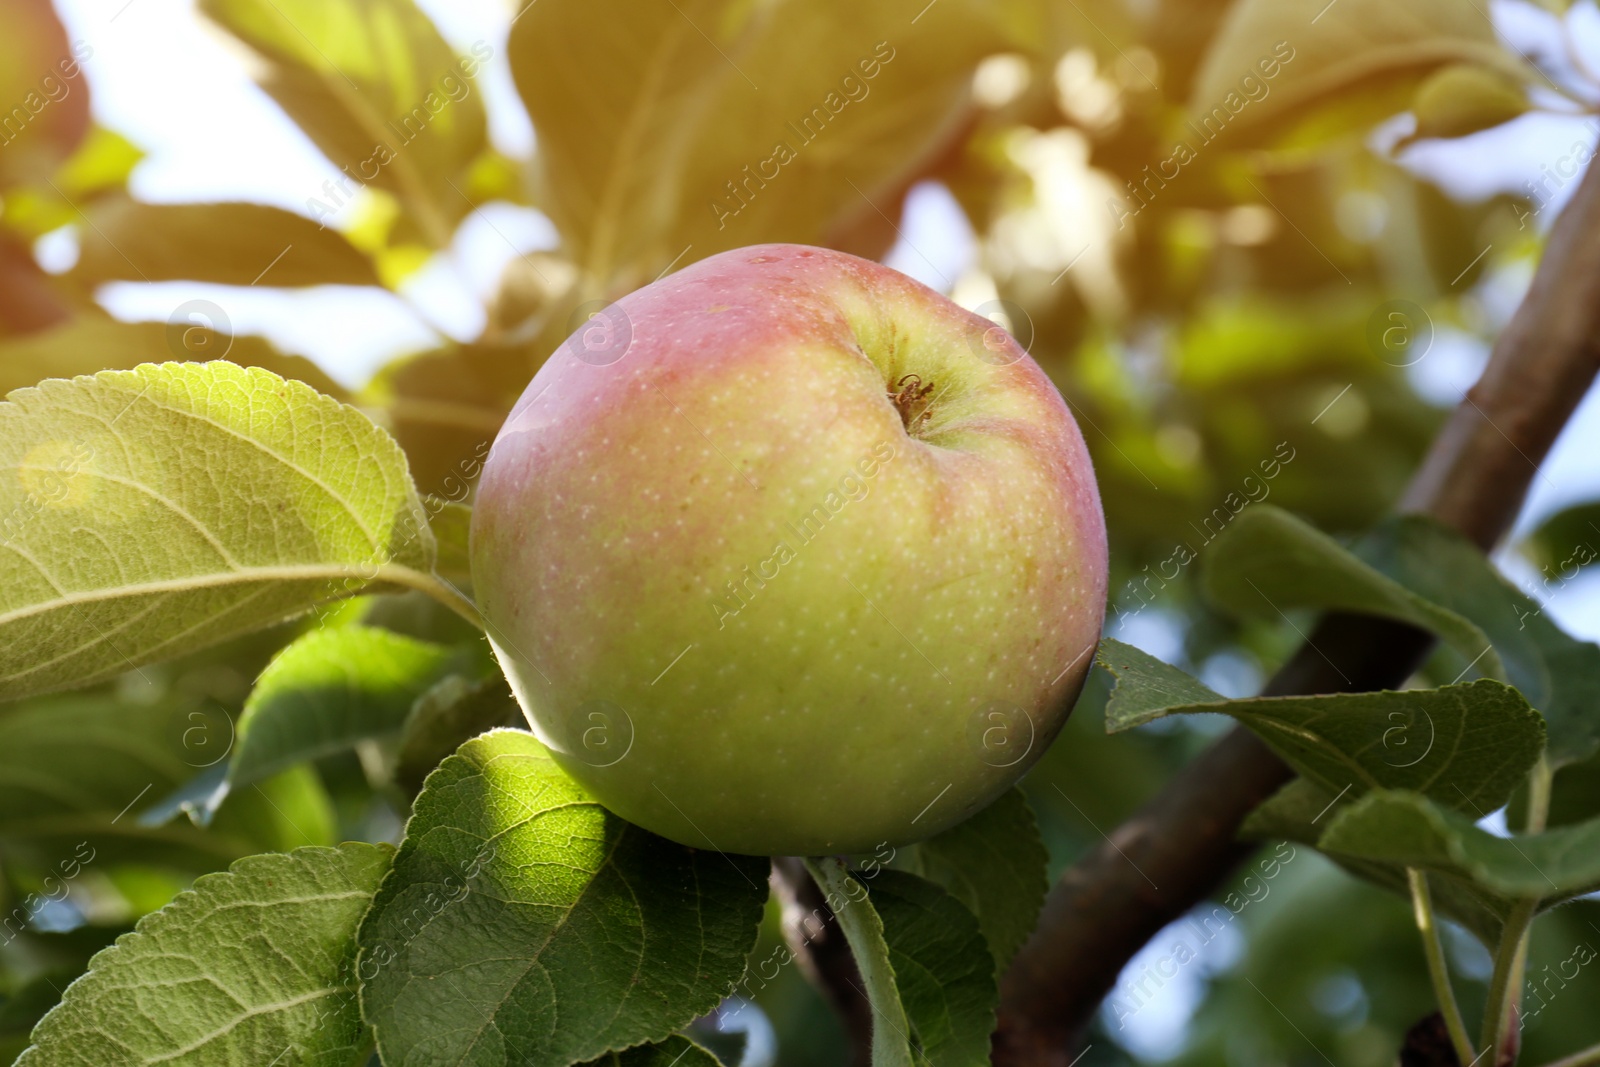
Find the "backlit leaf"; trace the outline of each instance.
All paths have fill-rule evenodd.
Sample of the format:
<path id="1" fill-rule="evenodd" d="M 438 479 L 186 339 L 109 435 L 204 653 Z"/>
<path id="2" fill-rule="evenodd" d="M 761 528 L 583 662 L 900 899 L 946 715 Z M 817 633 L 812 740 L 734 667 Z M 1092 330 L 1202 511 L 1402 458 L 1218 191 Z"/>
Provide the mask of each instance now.
<path id="1" fill-rule="evenodd" d="M 1253 124 L 1295 108 L 1326 99 L 1381 77 L 1419 77 L 1443 64 L 1472 61 L 1522 76 L 1528 72 L 1499 44 L 1486 11 L 1473 0 L 1409 0 L 1405 5 L 1367 0 L 1241 0 L 1230 8 L 1196 75 L 1189 101 L 1191 114 L 1200 120 L 1223 108 L 1224 124 Z M 1277 73 L 1270 77 L 1260 63 L 1277 60 Z M 1264 90 L 1242 84 L 1247 77 Z"/>
<path id="2" fill-rule="evenodd" d="M 0 700 L 89 683 L 280 621 L 379 582 L 431 588 L 432 538 L 398 446 L 364 416 L 306 387 L 259 370 L 215 363 L 147 365 L 13 392 L 0 412 Z"/>
<path id="3" fill-rule="evenodd" d="M 148 204 L 117 196 L 95 204 L 82 234 L 80 257 L 73 273 L 91 285 L 113 280 L 142 281 L 192 280 L 237 286 L 289 287 L 329 285 L 379 285 L 373 263 L 335 230 L 323 228 L 303 216 L 265 205 L 240 203 Z"/>
<path id="4" fill-rule="evenodd" d="M 345 175 L 339 183 L 308 198 L 308 211 L 321 221 L 343 209 L 356 190 L 367 183 L 398 196 L 408 210 L 404 221 L 436 248 L 447 242 L 454 222 L 473 210 L 462 189 L 469 164 L 486 148 L 485 115 L 474 77 L 494 52 L 482 41 L 472 56 L 457 57 L 425 15 L 409 0 L 203 0 L 201 10 L 251 47 L 264 63 L 257 76 L 263 87 Z"/>

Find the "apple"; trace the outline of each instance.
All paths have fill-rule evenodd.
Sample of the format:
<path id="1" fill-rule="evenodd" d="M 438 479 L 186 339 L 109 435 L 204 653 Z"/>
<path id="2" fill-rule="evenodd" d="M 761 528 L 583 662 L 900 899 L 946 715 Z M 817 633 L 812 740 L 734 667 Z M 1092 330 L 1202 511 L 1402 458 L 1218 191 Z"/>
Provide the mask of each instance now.
<path id="1" fill-rule="evenodd" d="M 807 855 L 858 852 L 920 840 L 966 819 L 1013 785 L 1059 733 L 1092 662 L 1107 593 L 1107 544 L 1097 487 L 1081 434 L 1054 385 L 1005 330 L 888 267 L 822 248 L 767 244 L 708 258 L 598 310 L 539 370 L 485 460 L 471 528 L 473 583 L 493 646 L 533 730 L 562 766 L 614 814 L 685 845 L 728 852 Z"/>

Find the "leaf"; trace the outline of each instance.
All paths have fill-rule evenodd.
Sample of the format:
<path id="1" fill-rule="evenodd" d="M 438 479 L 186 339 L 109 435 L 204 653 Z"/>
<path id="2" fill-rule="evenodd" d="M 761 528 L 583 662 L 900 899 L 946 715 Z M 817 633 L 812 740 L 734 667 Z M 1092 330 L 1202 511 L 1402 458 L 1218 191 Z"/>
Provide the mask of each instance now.
<path id="1" fill-rule="evenodd" d="M 355 1063 L 371 1043 L 360 1018 L 356 995 L 355 930 L 393 854 L 388 846 L 351 843 L 335 848 L 313 848 L 242 858 L 226 872 L 204 876 L 165 908 L 139 921 L 135 930 L 92 959 L 89 973 L 70 987 L 61 1003 L 34 1030 L 32 1046 L 17 1063 L 21 1067 L 92 1063 L 112 1067 L 171 1063 L 232 1065 L 282 1062 L 338 1067 Z"/>
<path id="2" fill-rule="evenodd" d="M 619 1052 L 613 1052 L 587 1063 L 582 1067 L 720 1067 L 718 1060 L 711 1053 L 684 1037 L 672 1036 L 661 1042 L 639 1046 Z"/>
<path id="3" fill-rule="evenodd" d="M 904 850 L 904 868 L 945 888 L 977 919 L 999 975 L 1031 933 L 1048 890 L 1047 855 L 1034 815 L 1021 791 L 1014 788 L 981 812 L 949 830 Z"/>
<path id="4" fill-rule="evenodd" d="M 385 409 L 396 438 L 408 454 L 417 484 L 426 493 L 451 500 L 463 500 L 478 475 L 506 417 L 531 378 L 537 365 L 532 352 L 518 347 L 463 345 L 398 360 L 382 368 L 363 392 L 363 401 Z"/>
<path id="5" fill-rule="evenodd" d="M 503 675 L 497 672 L 493 677 L 476 682 L 456 674 L 445 677 L 414 703 L 403 725 L 395 775 L 397 783 L 411 796 L 420 791 L 427 775 L 466 741 L 495 728 L 517 726 L 524 721 L 521 711 Z"/>
<path id="6" fill-rule="evenodd" d="M 1135 647 L 1106 637 L 1097 648 L 1095 663 L 1113 676 L 1115 684 L 1105 711 L 1108 734 L 1161 717 L 1175 707 L 1224 702 L 1225 698 L 1180 669 L 1164 662 Z"/>
<path id="7" fill-rule="evenodd" d="M 285 776 L 240 793 L 222 807 L 210 833 L 184 823 L 153 827 L 142 824 L 137 811 L 193 776 L 211 758 L 210 751 L 225 752 L 227 723 L 223 711 L 175 697 L 146 705 L 94 692 L 41 698 L 5 708 L 0 714 L 0 849 L 13 867 L 26 861 L 49 870 L 70 857 L 100 863 L 126 861 L 166 866 L 183 871 L 211 871 L 249 853 L 319 842 L 326 830 L 328 803 L 314 777 Z"/>
<path id="8" fill-rule="evenodd" d="M 896 980 L 883 920 L 870 904 L 866 890 L 850 874 L 842 861 L 832 856 L 805 860 L 807 868 L 822 890 L 842 929 L 851 948 L 874 1013 L 871 1056 L 872 1067 L 915 1067 L 910 1042 L 910 1025 Z"/>
<path id="9" fill-rule="evenodd" d="M 1200 118 L 1220 108 L 1236 116 L 1239 126 L 1259 124 L 1282 113 L 1346 93 L 1379 78 L 1419 77 L 1444 64 L 1463 62 L 1479 64 L 1522 78 L 1529 74 L 1497 41 L 1492 23 L 1474 0 L 1415 0 L 1401 5 L 1379 0 L 1342 0 L 1330 5 L 1324 0 L 1239 0 L 1230 10 L 1208 48 L 1194 81 L 1189 100 L 1191 115 Z M 1240 82 L 1249 75 L 1267 89 L 1252 98 Z M 1269 77 L 1261 61 L 1279 60 L 1277 74 Z M 1230 95 L 1243 106 L 1230 106 Z"/>
<path id="10" fill-rule="evenodd" d="M 1454 530 L 1423 516 L 1406 516 L 1382 524 L 1357 547 L 1372 564 L 1425 598 L 1466 618 L 1481 627 L 1503 661 L 1508 678 L 1544 716 L 1549 726 L 1549 748 L 1553 767 L 1584 759 L 1600 749 L 1600 718 L 1593 713 L 1600 700 L 1600 646 L 1571 638 L 1549 619 L 1539 604 L 1509 584 L 1471 542 Z"/>
<path id="11" fill-rule="evenodd" d="M 1201 578 L 1207 596 L 1224 609 L 1243 616 L 1279 621 L 1285 612 L 1297 608 L 1350 611 L 1390 618 L 1429 630 L 1457 649 L 1486 676 L 1505 680 L 1504 668 L 1486 633 L 1468 619 L 1411 591 L 1371 566 L 1313 527 L 1277 507 L 1258 505 L 1246 509 L 1210 544 Z"/>
<path id="12" fill-rule="evenodd" d="M 1418 123 L 1413 139 L 1461 137 L 1503 124 L 1527 112 L 1530 105 L 1522 86 L 1499 71 L 1472 64 L 1455 64 L 1441 69 L 1429 76 L 1418 89 L 1411 107 Z"/>
<path id="13" fill-rule="evenodd" d="M 602 279 L 614 264 L 640 257 L 641 251 L 627 242 L 658 241 L 673 209 L 673 181 L 699 106 L 722 79 L 712 62 L 717 45 L 695 28 L 702 25 L 726 38 L 723 0 L 685 0 L 680 4 L 633 5 L 625 0 L 549 0 L 526 9 L 513 25 L 507 50 L 516 84 L 539 135 L 538 162 L 546 192 L 540 203 L 575 251 Z M 576 95 L 570 90 L 581 83 L 587 91 Z"/>
<path id="14" fill-rule="evenodd" d="M 229 335 L 203 326 L 204 314 L 195 310 L 190 317 L 180 316 L 175 324 L 149 322 L 125 323 L 102 317 L 79 317 L 54 328 L 0 340 L 0 395 L 53 378 L 71 378 L 110 369 L 130 370 L 142 364 L 161 362 L 177 357 L 196 360 L 225 358 L 238 365 L 259 367 L 281 377 L 299 380 L 321 393 L 344 400 L 346 392 L 306 357 L 279 354 L 263 338 Z"/>
<path id="15" fill-rule="evenodd" d="M 359 412 L 266 372 L 217 363 L 150 365 L 14 391 L 0 412 L 0 699 L 90 683 L 282 620 L 380 583 L 430 589 L 433 542 L 398 446 Z"/>
<path id="16" fill-rule="evenodd" d="M 1342 797 L 1303 777 L 1297 777 L 1250 813 L 1240 827 L 1240 837 L 1255 839 L 1283 839 L 1315 846 L 1331 820 L 1328 816 L 1349 806 L 1355 800 L 1348 792 Z"/>
<path id="17" fill-rule="evenodd" d="M 890 870 L 872 879 L 869 905 L 880 917 L 896 984 L 919 1056 L 935 1067 L 986 1067 L 990 1061 L 990 1036 L 994 1029 L 998 992 L 993 957 L 973 914 L 944 889 L 915 875 Z"/>
<path id="18" fill-rule="evenodd" d="M 436 248 L 448 243 L 451 225 L 474 208 L 456 186 L 465 186 L 465 172 L 487 145 L 485 115 L 473 78 L 493 53 L 485 43 L 470 56 L 458 58 L 425 15 L 409 0 L 203 0 L 201 10 L 250 47 L 264 61 L 256 80 L 348 178 L 307 204 L 320 219 L 339 209 L 364 182 L 400 197 L 424 238 Z"/>
<path id="19" fill-rule="evenodd" d="M 1535 834 L 1501 838 L 1479 828 L 1472 819 L 1444 809 L 1413 793 L 1383 792 L 1367 796 L 1337 818 L 1323 836 L 1320 847 L 1329 853 L 1419 867 L 1454 875 L 1509 898 L 1535 898 L 1549 905 L 1600 889 L 1600 819 Z"/>
<path id="20" fill-rule="evenodd" d="M 437 558 L 434 571 L 442 578 L 463 589 L 471 587 L 470 541 L 471 507 L 464 504 L 431 498 L 426 502 L 431 516 L 430 523 L 437 546 Z"/>
<path id="21" fill-rule="evenodd" d="M 299 215 L 265 205 L 241 203 L 146 204 L 121 195 L 98 202 L 90 210 L 74 275 L 90 286 L 113 280 L 143 281 L 190 280 L 230 285 L 280 288 L 325 285 L 375 286 L 380 283 L 372 261 L 338 233 Z"/>
<path id="22" fill-rule="evenodd" d="M 1541 574 L 1541 583 L 1546 590 L 1561 588 L 1577 576 L 1581 569 L 1594 563 L 1600 556 L 1600 502 L 1589 502 L 1567 508 L 1544 520 L 1518 547 Z"/>
<path id="23" fill-rule="evenodd" d="M 391 1064 L 446 1062 L 478 1067 L 536 1062 L 575 1062 L 665 1036 L 717 1005 L 743 973 L 766 899 L 766 861 L 689 849 L 656 837 L 611 815 L 566 777 L 531 734 L 502 729 L 468 742 L 428 778 L 395 863 L 361 928 L 362 964 L 374 973 L 361 990 L 364 1015 L 375 1027 L 380 1054 Z"/>
<path id="24" fill-rule="evenodd" d="M 71 43 L 49 0 L 21 0 L 6 5 L 0 44 L 0 98 L 5 124 L 0 127 L 0 188 L 27 181 L 43 181 L 85 136 L 90 124 L 89 87 L 80 61 L 92 58 L 94 48 L 81 41 Z"/>
<path id="25" fill-rule="evenodd" d="M 1118 681 L 1106 709 L 1107 731 L 1120 732 L 1172 714 L 1222 713 L 1250 728 L 1307 779 L 1337 794 L 1385 788 L 1417 789 L 1449 806 L 1485 813 L 1504 805 L 1542 753 L 1546 737 L 1542 720 L 1515 688 L 1487 679 L 1438 689 L 1261 698 L 1152 707 L 1142 680 L 1150 671 L 1163 686 L 1173 686 L 1167 664 L 1154 671 L 1130 656 L 1121 655 L 1109 669 Z M 1125 685 L 1134 693 L 1126 702 L 1117 696 Z"/>
<path id="26" fill-rule="evenodd" d="M 1341 797 L 1302 778 L 1296 778 L 1252 812 L 1239 829 L 1241 839 L 1283 839 L 1317 847 L 1324 831 L 1355 802 L 1349 792 Z M 1487 946 L 1496 946 L 1504 922 L 1514 903 L 1461 879 L 1436 872 L 1430 880 L 1435 907 L 1473 932 Z M 1410 886 L 1404 865 L 1334 854 L 1328 857 L 1352 875 L 1409 898 Z"/>
<path id="27" fill-rule="evenodd" d="M 398 733 L 418 699 L 444 677 L 465 664 L 463 653 L 435 643 L 419 641 L 375 627 L 355 625 L 314 630 L 287 646 L 261 674 L 238 723 L 238 740 L 231 756 L 227 778 L 212 806 L 231 790 L 289 766 L 344 750 L 361 740 Z"/>
<path id="28" fill-rule="evenodd" d="M 748 4 L 709 0 L 640 6 L 621 0 L 542 0 L 517 19 L 509 45 L 514 78 L 538 132 L 546 208 L 599 292 L 619 276 L 643 283 L 674 262 L 684 264 L 728 248 L 771 241 L 827 244 L 855 222 L 881 226 L 880 210 L 894 216 L 902 189 L 956 138 L 970 109 L 971 74 L 983 57 L 1027 45 L 1007 30 L 1031 18 L 1032 4 L 945 0 L 922 16 L 925 0 Z M 571 93 L 573 83 L 588 87 L 580 98 Z"/>

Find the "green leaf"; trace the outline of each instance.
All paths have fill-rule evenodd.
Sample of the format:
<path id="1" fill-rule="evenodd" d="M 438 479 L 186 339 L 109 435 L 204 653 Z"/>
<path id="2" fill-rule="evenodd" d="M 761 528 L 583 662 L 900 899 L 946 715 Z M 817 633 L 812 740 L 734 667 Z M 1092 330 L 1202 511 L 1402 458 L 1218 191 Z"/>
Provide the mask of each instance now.
<path id="1" fill-rule="evenodd" d="M 719 1061 L 711 1053 L 684 1037 L 672 1036 L 661 1042 L 638 1046 L 619 1052 L 612 1052 L 587 1063 L 582 1067 L 720 1067 Z"/>
<path id="2" fill-rule="evenodd" d="M 524 722 L 522 713 L 503 675 L 496 673 L 493 677 L 476 682 L 456 674 L 445 677 L 415 702 L 403 724 L 395 774 L 397 783 L 410 795 L 420 792 L 427 775 L 466 741 L 495 728 L 517 726 Z"/>
<path id="3" fill-rule="evenodd" d="M 1349 806 L 1356 799 L 1348 793 L 1339 796 L 1320 785 L 1298 776 L 1252 811 L 1240 826 L 1240 836 L 1253 839 L 1282 839 L 1316 846 L 1323 832 L 1332 821 L 1329 816 Z"/>
<path id="4" fill-rule="evenodd" d="M 1421 76 L 1445 63 L 1469 62 L 1505 71 L 1509 76 L 1525 77 L 1529 72 L 1498 43 L 1492 24 L 1475 0 L 1415 0 L 1399 5 L 1378 0 L 1241 0 L 1233 5 L 1209 47 L 1193 82 L 1189 112 L 1198 121 L 1220 107 L 1227 118 L 1223 125 L 1251 126 L 1295 109 L 1337 97 L 1378 79 Z M 1240 85 L 1244 78 L 1252 77 L 1266 92 Z M 1276 74 L 1268 75 L 1273 66 L 1260 66 L 1264 60 L 1277 60 Z"/>
<path id="5" fill-rule="evenodd" d="M 1113 676 L 1115 683 L 1105 712 L 1108 734 L 1162 717 L 1177 707 L 1224 702 L 1225 698 L 1185 672 L 1135 647 L 1106 637 L 1097 648 L 1095 663 Z"/>
<path id="6" fill-rule="evenodd" d="M 1558 590 L 1575 578 L 1581 569 L 1594 563 L 1600 555 L 1600 502 L 1591 502 L 1564 509 L 1543 521 L 1518 547 L 1541 574 L 1541 584 L 1548 593 Z"/>
<path id="7" fill-rule="evenodd" d="M 260 779 L 282 768 L 344 750 L 361 740 L 399 733 L 417 700 L 445 676 L 466 665 L 461 651 L 417 640 L 374 627 L 355 625 L 314 630 L 283 649 L 262 674 L 244 708 L 223 792 Z"/>
<path id="8" fill-rule="evenodd" d="M 961 902 L 934 883 L 904 872 L 884 871 L 871 881 L 870 902 L 854 906 L 873 908 L 881 920 L 895 982 L 920 1059 L 936 1067 L 986 1067 L 990 1061 L 990 1036 L 994 1029 L 998 993 L 992 955 L 974 916 Z"/>
<path id="9" fill-rule="evenodd" d="M 470 558 L 470 530 L 472 511 L 469 505 L 429 498 L 427 502 L 430 514 L 430 524 L 437 546 L 437 557 L 434 570 L 441 578 L 463 589 L 470 588 L 472 580 Z"/>
<path id="10" fill-rule="evenodd" d="M 142 364 L 163 362 L 178 356 L 192 360 L 225 359 L 243 366 L 257 366 L 279 376 L 302 381 L 321 393 L 344 400 L 346 392 L 307 357 L 280 354 L 261 338 L 229 335 L 204 326 L 205 313 L 196 311 L 172 324 L 151 322 L 125 323 L 108 318 L 84 316 L 50 329 L 0 340 L 0 395 L 53 378 L 71 378 L 110 369 L 128 371 Z"/>
<path id="11" fill-rule="evenodd" d="M 135 1067 L 174 1062 L 222 1065 L 288 1063 L 343 1067 L 361 1062 L 370 1043 L 356 1003 L 355 930 L 393 855 L 389 846 L 352 843 L 335 848 L 310 848 L 243 858 L 224 873 L 208 875 L 92 960 L 89 973 L 68 989 L 63 1002 L 41 1021 L 18 1067 L 86 1064 Z"/>
<path id="12" fill-rule="evenodd" d="M 570 1063 L 666 1036 L 719 1003 L 743 972 L 766 900 L 766 861 L 689 849 L 656 837 L 608 813 L 561 771 L 531 734 L 502 729 L 468 742 L 427 779 L 396 860 L 361 928 L 362 966 L 372 971 L 362 990 L 363 1015 L 375 1026 L 380 1053 L 390 1064 L 446 1062 L 481 1067 L 537 1062 Z"/>
<path id="13" fill-rule="evenodd" d="M 870 894 L 837 858 L 807 859 L 807 868 L 819 884 L 852 949 L 873 1010 L 872 1062 L 874 1066 L 928 1064 L 934 1067 L 979 1067 L 988 1063 L 998 995 L 994 959 L 974 916 L 961 902 L 934 883 L 904 871 L 882 870 L 872 875 Z"/>
<path id="14" fill-rule="evenodd" d="M 1348 611 L 1390 618 L 1429 630 L 1457 649 L 1486 676 L 1505 680 L 1504 668 L 1486 633 L 1470 620 L 1415 593 L 1385 575 L 1312 526 L 1276 507 L 1258 504 L 1243 511 L 1208 547 L 1202 576 L 1205 593 L 1220 606 L 1238 615 L 1277 621 L 1285 618 L 1284 612 L 1299 608 Z"/>
<path id="15" fill-rule="evenodd" d="M 297 214 L 264 205 L 245 203 L 146 204 L 121 196 L 101 200 L 90 209 L 81 240 L 81 253 L 72 274 L 89 286 L 115 280 L 142 281 L 191 280 L 239 286 L 296 287 L 323 285 L 375 286 L 380 283 L 373 262 L 338 233 Z"/>
<path id="16" fill-rule="evenodd" d="M 1336 818 L 1323 836 L 1320 847 L 1333 854 L 1418 867 L 1453 875 L 1509 898 L 1535 898 L 1549 905 L 1600 889 L 1600 819 L 1535 834 L 1501 838 L 1479 828 L 1472 819 L 1437 806 L 1424 797 L 1404 792 L 1381 792 L 1367 796 Z"/>
<path id="17" fill-rule="evenodd" d="M 1296 778 L 1253 812 L 1239 829 L 1242 839 L 1283 839 L 1317 847 L 1324 831 L 1332 825 L 1338 815 L 1356 803 L 1349 792 L 1341 797 L 1302 778 Z M 1487 946 L 1494 947 L 1514 902 L 1464 880 L 1435 872 L 1431 882 L 1435 907 L 1473 932 Z M 1411 890 L 1404 865 L 1356 858 L 1334 853 L 1329 858 L 1355 877 L 1368 881 L 1408 898 Z"/>
<path id="18" fill-rule="evenodd" d="M 379 583 L 432 590 L 433 542 L 399 448 L 360 412 L 265 371 L 215 362 L 142 366 L 13 392 L 0 411 L 0 700 L 89 683 L 277 622 Z"/>
<path id="19" fill-rule="evenodd" d="M 1545 615 L 1540 605 L 1507 582 L 1475 546 L 1456 531 L 1425 517 L 1407 516 L 1384 523 L 1357 547 L 1380 570 L 1427 599 L 1472 621 L 1484 631 L 1502 660 L 1509 680 L 1548 721 L 1551 763 L 1556 767 L 1587 758 L 1600 748 L 1600 717 L 1593 713 L 1600 700 L 1600 646 L 1570 638 Z"/>
<path id="20" fill-rule="evenodd" d="M 181 871 L 213 871 L 250 852 L 323 843 L 330 836 L 328 802 L 314 778 L 295 774 L 275 778 L 234 796 L 222 807 L 209 833 L 185 822 L 164 826 L 144 825 L 138 810 L 182 784 L 227 749 L 229 727 L 225 711 L 176 697 L 145 705 L 100 692 L 41 698 L 5 708 L 0 714 L 0 850 L 12 866 L 26 862 L 48 869 L 69 856 L 98 863 L 127 861 L 168 866 Z"/>
<path id="21" fill-rule="evenodd" d="M 1503 124 L 1527 112 L 1531 106 L 1522 86 L 1499 71 L 1474 64 L 1456 64 L 1440 69 L 1428 77 L 1419 88 L 1411 106 L 1418 124 L 1412 139 L 1461 137 Z"/>
<path id="22" fill-rule="evenodd" d="M 493 51 L 484 44 L 470 57 L 457 57 L 424 14 L 409 0 L 203 0 L 201 10 L 254 50 L 263 62 L 256 77 L 262 86 L 350 180 L 309 199 L 308 207 L 320 220 L 342 207 L 364 182 L 400 197 L 424 238 L 437 248 L 448 242 L 451 224 L 473 210 L 464 193 L 466 171 L 487 145 L 485 111 L 473 79 Z"/>
<path id="23" fill-rule="evenodd" d="M 1124 704 L 1116 696 L 1125 684 L 1138 690 L 1144 674 L 1141 664 L 1122 656 L 1111 669 L 1118 682 L 1106 709 L 1107 731 L 1118 732 L 1173 714 L 1220 713 L 1232 717 L 1255 732 L 1299 772 L 1318 785 L 1337 794 L 1378 789 L 1411 789 L 1423 792 L 1449 806 L 1484 813 L 1503 806 L 1537 760 L 1546 743 L 1543 721 L 1515 688 L 1487 679 L 1438 689 L 1262 698 L 1154 707 L 1136 695 Z M 1162 663 L 1161 681 L 1172 669 Z"/>
<path id="24" fill-rule="evenodd" d="M 972 818 L 934 837 L 902 850 L 895 864 L 940 885 L 975 915 L 994 960 L 996 974 L 1001 974 L 1034 927 L 1048 889 L 1047 854 L 1034 815 L 1020 789 L 1013 789 Z"/>
<path id="25" fill-rule="evenodd" d="M 852 877 L 842 861 L 832 856 L 806 860 L 807 869 L 822 890 L 850 945 L 874 1013 L 871 1056 L 872 1067 L 915 1067 L 910 1039 L 910 1025 L 897 983 L 883 921 L 871 904 L 866 890 Z"/>

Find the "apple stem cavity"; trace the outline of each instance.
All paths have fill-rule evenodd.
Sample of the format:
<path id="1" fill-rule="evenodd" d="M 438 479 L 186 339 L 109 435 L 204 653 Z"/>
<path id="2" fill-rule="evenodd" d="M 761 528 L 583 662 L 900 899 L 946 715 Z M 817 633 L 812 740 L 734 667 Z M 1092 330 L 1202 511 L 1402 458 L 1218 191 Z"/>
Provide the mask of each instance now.
<path id="1" fill-rule="evenodd" d="M 918 437 L 917 431 L 931 416 L 932 404 L 924 404 L 918 412 L 917 407 L 935 388 L 934 383 L 923 384 L 919 375 L 907 374 L 895 383 L 895 391 L 887 395 L 898 411 L 907 434 Z"/>

